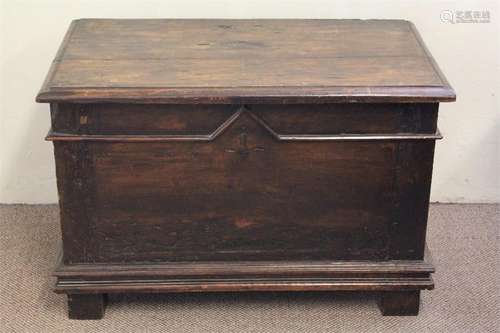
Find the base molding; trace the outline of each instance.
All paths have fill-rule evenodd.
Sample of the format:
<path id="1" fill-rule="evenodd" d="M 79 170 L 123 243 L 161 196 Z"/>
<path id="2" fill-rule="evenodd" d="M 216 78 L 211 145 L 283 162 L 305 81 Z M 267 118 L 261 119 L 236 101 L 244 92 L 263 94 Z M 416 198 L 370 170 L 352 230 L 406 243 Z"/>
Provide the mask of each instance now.
<path id="1" fill-rule="evenodd" d="M 59 293 L 80 293 L 179 292 L 216 292 L 239 291 L 388 291 L 433 289 L 434 284 L 430 274 L 435 271 L 431 264 L 425 261 L 329 261 L 289 262 L 180 262 L 137 264 L 79 264 L 65 265 L 61 261 L 54 274 L 57 278 L 55 291 Z"/>
<path id="2" fill-rule="evenodd" d="M 433 289 L 433 282 L 431 278 L 400 278 L 396 279 L 338 278 L 336 279 L 305 279 L 301 280 L 291 279 L 269 279 L 265 280 L 259 279 L 247 279 L 227 280 L 223 279 L 178 281 L 170 280 L 150 280 L 138 279 L 125 281 L 117 279 L 113 281 L 67 280 L 58 280 L 54 291 L 61 293 L 127 293 L 136 292 L 140 293 L 173 292 L 201 292 L 266 291 L 380 291 Z"/>
<path id="3" fill-rule="evenodd" d="M 382 261 L 307 261 L 293 262 L 289 261 L 249 262 L 182 262 L 127 264 L 64 264 L 61 260 L 54 274 L 57 278 L 54 292 L 68 294 L 68 312 L 71 319 L 100 319 L 104 314 L 106 294 L 115 293 L 230 292 L 263 291 L 369 291 L 381 293 L 379 306 L 383 315 L 418 315 L 420 296 L 420 290 L 433 289 L 434 285 L 431 275 L 435 270 L 428 260 Z"/>

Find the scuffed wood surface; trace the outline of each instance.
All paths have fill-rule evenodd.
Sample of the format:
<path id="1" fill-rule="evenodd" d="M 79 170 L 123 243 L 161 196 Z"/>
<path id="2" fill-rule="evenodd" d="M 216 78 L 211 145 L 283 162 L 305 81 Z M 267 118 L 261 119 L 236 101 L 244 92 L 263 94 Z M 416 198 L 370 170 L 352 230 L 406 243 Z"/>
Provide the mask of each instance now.
<path id="1" fill-rule="evenodd" d="M 422 43 L 412 24 L 406 21 L 391 20 L 144 20 L 91 19 L 74 21 L 55 60 L 37 100 L 41 102 L 68 101 L 117 101 L 197 103 L 265 102 L 282 103 L 354 101 L 439 101 L 454 100 L 454 94 Z"/>

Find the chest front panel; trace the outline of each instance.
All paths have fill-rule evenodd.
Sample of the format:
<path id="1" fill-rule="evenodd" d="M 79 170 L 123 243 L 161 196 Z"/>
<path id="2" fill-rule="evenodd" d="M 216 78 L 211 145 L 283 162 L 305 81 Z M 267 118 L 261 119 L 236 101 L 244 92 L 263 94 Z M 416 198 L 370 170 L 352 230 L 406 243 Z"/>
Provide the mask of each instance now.
<path id="1" fill-rule="evenodd" d="M 54 130 L 49 138 L 54 140 L 62 211 L 65 255 L 66 262 L 126 262 L 212 260 L 356 260 L 417 259 L 423 256 L 425 229 L 437 112 L 436 104 L 341 104 L 281 106 L 273 105 L 231 105 L 207 106 L 99 104 L 59 104 L 52 107 Z"/>

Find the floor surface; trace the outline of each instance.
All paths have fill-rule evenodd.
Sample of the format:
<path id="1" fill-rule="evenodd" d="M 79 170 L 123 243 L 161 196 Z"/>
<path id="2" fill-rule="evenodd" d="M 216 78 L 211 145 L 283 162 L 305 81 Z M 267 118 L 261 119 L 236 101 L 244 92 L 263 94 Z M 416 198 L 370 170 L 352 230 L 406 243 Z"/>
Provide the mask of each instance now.
<path id="1" fill-rule="evenodd" d="M 499 251 L 500 205 L 460 205 L 436 204 L 431 206 L 429 222 L 428 246 L 432 252 L 437 272 L 433 275 L 437 289 L 423 292 L 421 311 L 419 317 L 382 317 L 376 305 L 376 298 L 372 295 L 359 296 L 348 294 L 318 293 L 288 293 L 137 295 L 117 295 L 111 297 L 104 319 L 97 321 L 77 321 L 67 319 L 65 295 L 55 295 L 51 290 L 54 282 L 51 273 L 60 244 L 60 235 L 57 205 L 0 205 L 0 332 L 174 332 L 178 333 L 189 332 L 287 332 L 371 332 L 469 332 L 473 333 L 500 332 L 499 289 Z"/>

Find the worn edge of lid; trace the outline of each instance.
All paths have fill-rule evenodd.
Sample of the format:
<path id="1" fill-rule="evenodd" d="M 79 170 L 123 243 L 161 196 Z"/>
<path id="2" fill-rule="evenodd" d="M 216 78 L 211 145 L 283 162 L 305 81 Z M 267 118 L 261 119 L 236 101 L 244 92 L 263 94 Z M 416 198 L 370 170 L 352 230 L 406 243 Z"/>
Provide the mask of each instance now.
<path id="1" fill-rule="evenodd" d="M 417 103 L 426 102 L 432 103 L 443 102 L 452 102 L 456 100 L 456 94 L 430 53 L 413 23 L 407 20 L 409 26 L 417 41 L 422 48 L 433 69 L 442 82 L 444 86 L 332 86 L 310 87 L 294 86 L 264 87 L 215 87 L 211 88 L 195 87 L 176 88 L 144 87 L 122 87 L 94 88 L 90 87 L 68 88 L 51 88 L 50 84 L 60 62 L 62 56 L 77 25 L 80 20 L 73 20 L 58 50 L 41 88 L 36 97 L 36 102 L 43 103 L 59 102 L 78 103 L 93 103 L 98 102 L 123 103 L 204 104 L 264 103 L 283 104 L 306 103 L 390 103 L 413 102 Z"/>
<path id="2" fill-rule="evenodd" d="M 407 21 L 417 41 L 426 54 L 428 60 L 433 68 L 435 72 L 439 77 L 443 84 L 443 88 L 447 90 L 450 97 L 450 102 L 456 100 L 456 94 L 437 63 L 423 40 L 414 23 L 410 21 Z"/>

